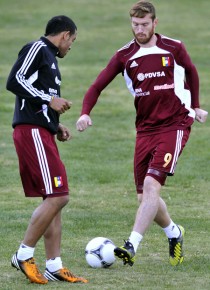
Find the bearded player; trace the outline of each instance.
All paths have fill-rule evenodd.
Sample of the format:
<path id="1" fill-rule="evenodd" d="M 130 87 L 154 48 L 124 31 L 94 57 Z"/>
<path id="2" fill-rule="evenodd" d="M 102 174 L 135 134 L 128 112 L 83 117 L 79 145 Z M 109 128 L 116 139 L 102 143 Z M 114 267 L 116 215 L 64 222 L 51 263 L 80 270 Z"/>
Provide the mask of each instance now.
<path id="1" fill-rule="evenodd" d="M 183 239 L 185 231 L 183 227 L 175 223 L 170 216 L 165 203 L 160 194 L 161 188 L 165 183 L 167 177 L 174 174 L 178 159 L 189 138 L 191 127 L 195 119 L 199 122 L 204 123 L 208 113 L 200 108 L 199 101 L 199 79 L 197 71 L 183 43 L 179 40 L 175 40 L 160 34 L 155 33 L 155 29 L 158 23 L 156 16 L 155 8 L 152 3 L 145 1 L 139 1 L 130 9 L 131 25 L 134 39 L 118 50 L 111 59 L 105 69 L 103 69 L 86 93 L 84 97 L 81 115 L 76 124 L 77 130 L 83 131 L 92 124 L 90 113 L 95 105 L 100 94 L 107 85 L 119 74 L 123 75 L 128 89 L 133 96 L 136 110 L 136 143 L 134 157 L 134 173 L 137 195 L 140 205 L 137 211 L 134 225 L 131 234 L 122 247 L 116 247 L 114 251 L 116 256 L 122 259 L 124 264 L 133 265 L 136 251 L 146 232 L 154 221 L 162 228 L 168 238 L 169 246 L 169 263 L 174 266 L 183 262 Z"/>

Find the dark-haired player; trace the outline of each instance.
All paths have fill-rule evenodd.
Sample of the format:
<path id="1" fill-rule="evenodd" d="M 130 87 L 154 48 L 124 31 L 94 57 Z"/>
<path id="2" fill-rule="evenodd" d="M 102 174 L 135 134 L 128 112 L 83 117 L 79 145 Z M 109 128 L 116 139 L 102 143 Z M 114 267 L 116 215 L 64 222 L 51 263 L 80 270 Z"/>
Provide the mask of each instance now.
<path id="1" fill-rule="evenodd" d="M 45 284 L 49 281 L 88 282 L 83 278 L 75 276 L 69 269 L 63 267 L 61 257 L 61 214 L 62 208 L 69 202 L 69 193 L 68 184 L 65 167 L 60 158 L 58 150 L 55 142 L 55 134 L 60 142 L 68 141 L 71 137 L 70 131 L 60 123 L 60 115 L 71 108 L 71 102 L 61 97 L 60 87 L 61 81 L 61 77 L 56 57 L 63 58 L 70 49 L 77 36 L 77 28 L 74 22 L 68 16 L 60 15 L 52 18 L 48 23 L 46 27 L 45 36 L 36 41 L 26 44 L 19 52 L 18 58 L 13 67 L 7 81 L 7 89 L 16 95 L 16 99 L 13 123 L 14 132 L 13 136 L 16 149 L 19 160 L 20 173 L 23 186 L 26 197 L 40 197 L 44 200 L 34 211 L 22 242 L 17 252 L 13 255 L 11 263 L 13 267 L 21 270 L 32 283 Z M 35 263 L 34 256 L 35 247 L 42 236 L 44 241 L 46 256 L 46 270 L 44 276 L 39 270 Z"/>

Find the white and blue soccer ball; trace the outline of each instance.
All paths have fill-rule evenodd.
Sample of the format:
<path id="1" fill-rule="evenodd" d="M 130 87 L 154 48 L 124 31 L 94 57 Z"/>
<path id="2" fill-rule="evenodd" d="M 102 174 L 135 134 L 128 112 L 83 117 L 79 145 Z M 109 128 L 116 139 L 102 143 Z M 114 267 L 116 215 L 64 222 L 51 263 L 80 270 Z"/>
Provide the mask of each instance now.
<path id="1" fill-rule="evenodd" d="M 89 241 L 85 249 L 85 257 L 88 264 L 90 266 L 93 268 L 107 268 L 111 266 L 115 261 L 114 248 L 116 247 L 113 242 L 109 239 L 104 237 L 96 237 Z"/>

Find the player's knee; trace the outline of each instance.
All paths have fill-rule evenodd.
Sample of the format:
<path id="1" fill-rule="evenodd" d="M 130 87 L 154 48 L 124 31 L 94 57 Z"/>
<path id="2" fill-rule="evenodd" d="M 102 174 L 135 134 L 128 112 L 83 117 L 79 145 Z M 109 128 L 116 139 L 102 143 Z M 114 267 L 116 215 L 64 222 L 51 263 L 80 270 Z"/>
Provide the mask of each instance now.
<path id="1" fill-rule="evenodd" d="M 64 207 L 64 206 L 68 204 L 69 200 L 69 195 L 63 195 L 65 196 L 55 197 L 51 197 L 47 198 L 47 202 L 51 204 L 54 207 L 58 207 L 60 209 Z"/>
<path id="2" fill-rule="evenodd" d="M 161 186 L 160 181 L 153 177 L 154 176 L 147 175 L 145 178 L 144 182 L 143 193 L 144 194 L 157 193 L 155 192 L 159 193 Z"/>
<path id="3" fill-rule="evenodd" d="M 62 207 L 63 207 L 68 204 L 69 200 L 69 195 L 64 195 L 66 196 L 62 196 L 61 199 L 61 203 Z"/>
<path id="4" fill-rule="evenodd" d="M 165 181 L 167 177 L 167 173 L 165 172 L 154 169 L 149 168 L 147 172 L 146 176 L 150 176 L 151 177 L 155 180 L 162 186 L 165 184 Z"/>

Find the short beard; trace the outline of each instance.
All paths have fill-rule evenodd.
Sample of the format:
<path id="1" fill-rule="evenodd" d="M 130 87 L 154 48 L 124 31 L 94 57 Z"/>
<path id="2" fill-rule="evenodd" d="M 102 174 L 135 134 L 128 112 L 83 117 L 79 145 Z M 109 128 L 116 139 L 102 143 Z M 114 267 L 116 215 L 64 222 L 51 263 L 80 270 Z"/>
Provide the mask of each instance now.
<path id="1" fill-rule="evenodd" d="M 151 32 L 148 37 L 143 39 L 144 38 L 139 39 L 138 37 L 134 32 L 133 30 L 133 34 L 135 38 L 139 44 L 147 44 L 151 39 L 154 34 L 154 30 L 152 31 Z"/>

